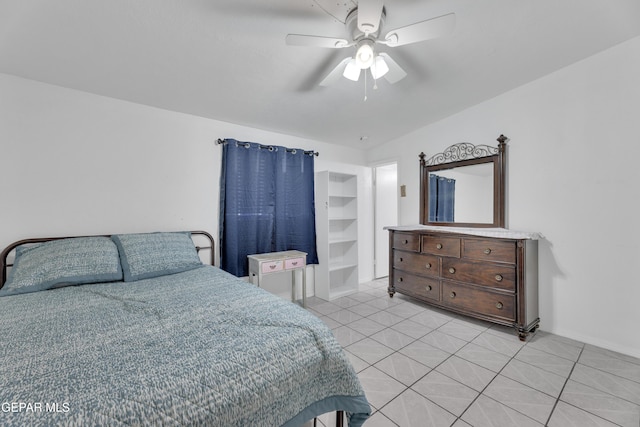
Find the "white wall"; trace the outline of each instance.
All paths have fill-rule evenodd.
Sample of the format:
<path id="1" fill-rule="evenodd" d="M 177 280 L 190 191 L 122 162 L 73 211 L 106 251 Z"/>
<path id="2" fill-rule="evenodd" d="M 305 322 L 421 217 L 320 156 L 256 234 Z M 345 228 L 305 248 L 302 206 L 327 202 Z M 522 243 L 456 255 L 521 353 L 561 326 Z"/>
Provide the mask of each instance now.
<path id="1" fill-rule="evenodd" d="M 46 236 L 204 229 L 217 238 L 221 147 L 214 143 L 217 138 L 230 138 L 320 151 L 316 164 L 316 170 L 335 169 L 356 170 L 361 175 L 362 213 L 372 201 L 365 181 L 370 180 L 370 170 L 364 166 L 364 155 L 362 151 L 154 108 L 0 74 L 0 162 L 2 201 L 0 212 L 0 248 L 21 238 Z M 373 262 L 365 249 L 374 246 L 364 220 L 360 234 L 364 240 L 360 269 L 363 279 L 372 276 Z"/>
<path id="2" fill-rule="evenodd" d="M 540 302 L 541 329 L 632 355 L 640 357 L 640 288 L 637 277 L 640 254 L 639 198 L 640 170 L 640 38 L 635 38 L 592 57 L 391 142 L 369 153 L 370 163 L 396 155 L 400 146 L 402 153 L 398 159 L 399 185 L 407 184 L 407 197 L 400 200 L 400 224 L 418 223 L 418 153 L 423 150 L 429 157 L 454 143 L 466 141 L 476 144 L 493 144 L 500 133 L 508 135 L 507 228 L 540 232 L 546 236 L 539 246 Z"/>

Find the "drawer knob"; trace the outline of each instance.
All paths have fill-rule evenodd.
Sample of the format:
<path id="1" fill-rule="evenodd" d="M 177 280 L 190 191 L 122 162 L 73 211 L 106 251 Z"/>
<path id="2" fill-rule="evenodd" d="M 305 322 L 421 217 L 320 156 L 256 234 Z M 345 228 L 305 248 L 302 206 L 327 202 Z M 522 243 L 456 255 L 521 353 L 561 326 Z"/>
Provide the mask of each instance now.
<path id="1" fill-rule="evenodd" d="M 403 282 L 403 278 L 401 276 L 399 279 L 398 277 L 398 282 Z"/>
<path id="2" fill-rule="evenodd" d="M 489 248 L 488 248 L 484 250 L 484 254 L 489 255 L 491 253 L 491 249 Z"/>
<path id="3" fill-rule="evenodd" d="M 451 292 L 449 296 L 451 297 L 449 298 L 454 298 L 456 297 L 456 293 L 455 292 Z"/>
<path id="4" fill-rule="evenodd" d="M 276 268 L 276 265 L 269 265 L 269 268 L 272 270 Z"/>
<path id="5" fill-rule="evenodd" d="M 452 267 L 451 267 L 448 269 L 449 273 L 454 274 L 456 271 L 456 269 Z"/>
<path id="6" fill-rule="evenodd" d="M 403 262 L 404 261 L 402 257 L 400 257 L 399 260 L 399 262 Z"/>
<path id="7" fill-rule="evenodd" d="M 404 245 L 405 243 L 405 245 L 409 243 L 408 240 L 405 239 L 403 242 Z"/>
<path id="8" fill-rule="evenodd" d="M 427 263 L 425 266 L 426 269 L 430 269 L 432 268 L 432 264 L 431 263 Z"/>
<path id="9" fill-rule="evenodd" d="M 443 245 L 441 243 L 437 243 L 436 246 L 437 249 L 439 250 L 443 248 Z"/>
<path id="10" fill-rule="evenodd" d="M 497 309 L 502 309 L 503 307 L 503 303 L 499 302 L 497 302 L 495 306 L 496 306 Z"/>
<path id="11" fill-rule="evenodd" d="M 299 264 L 298 263 L 297 261 L 293 261 L 292 264 L 293 265 L 295 266 Z"/>
<path id="12" fill-rule="evenodd" d="M 428 285 L 424 288 L 428 291 L 431 291 L 432 290 L 432 286 L 431 285 Z"/>
<path id="13" fill-rule="evenodd" d="M 501 282 L 503 280 L 503 276 L 499 274 L 498 273 L 495 277 L 495 280 L 499 282 Z"/>

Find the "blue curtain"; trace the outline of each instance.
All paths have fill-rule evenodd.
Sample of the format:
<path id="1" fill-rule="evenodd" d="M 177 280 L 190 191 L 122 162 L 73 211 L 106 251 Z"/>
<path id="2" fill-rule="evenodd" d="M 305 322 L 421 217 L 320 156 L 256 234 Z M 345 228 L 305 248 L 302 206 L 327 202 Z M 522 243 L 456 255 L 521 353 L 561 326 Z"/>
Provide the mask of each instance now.
<path id="1" fill-rule="evenodd" d="M 239 277 L 248 275 L 247 255 L 288 250 L 299 250 L 307 253 L 307 264 L 318 264 L 316 246 L 314 190 L 314 156 L 298 149 L 289 149 L 279 146 L 263 146 L 259 144 L 226 139 L 223 148 L 220 197 L 220 254 L 221 268 Z"/>
<path id="2" fill-rule="evenodd" d="M 438 180 L 439 176 L 433 174 L 429 174 L 429 187 L 428 191 L 429 195 L 428 205 L 429 209 L 429 222 L 437 222 L 438 195 Z"/>
<path id="3" fill-rule="evenodd" d="M 429 222 L 454 222 L 455 212 L 455 180 L 431 174 L 429 176 L 429 199 L 428 203 L 429 209 Z"/>

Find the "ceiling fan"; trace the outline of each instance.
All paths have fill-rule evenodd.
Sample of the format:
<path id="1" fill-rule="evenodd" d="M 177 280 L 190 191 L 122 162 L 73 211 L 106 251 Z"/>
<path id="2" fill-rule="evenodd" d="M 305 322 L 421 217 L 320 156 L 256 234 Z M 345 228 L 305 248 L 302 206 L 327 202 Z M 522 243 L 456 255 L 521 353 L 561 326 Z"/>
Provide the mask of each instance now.
<path id="1" fill-rule="evenodd" d="M 345 23 L 351 39 L 329 37 L 312 35 L 288 34 L 285 39 L 287 45 L 296 46 L 308 46 L 338 49 L 352 47 L 356 48 L 355 55 L 344 59 L 320 82 L 320 86 L 328 86 L 342 76 L 353 81 L 358 81 L 363 70 L 369 69 L 374 80 L 383 77 L 390 83 L 395 83 L 404 78 L 407 74 L 387 53 L 375 51 L 378 44 L 395 47 L 428 40 L 450 34 L 455 26 L 455 14 L 451 13 L 441 16 L 422 21 L 389 31 L 382 38 L 380 33 L 386 17 L 386 12 L 382 0 L 360 0 L 357 7 L 351 10 L 347 16 Z"/>

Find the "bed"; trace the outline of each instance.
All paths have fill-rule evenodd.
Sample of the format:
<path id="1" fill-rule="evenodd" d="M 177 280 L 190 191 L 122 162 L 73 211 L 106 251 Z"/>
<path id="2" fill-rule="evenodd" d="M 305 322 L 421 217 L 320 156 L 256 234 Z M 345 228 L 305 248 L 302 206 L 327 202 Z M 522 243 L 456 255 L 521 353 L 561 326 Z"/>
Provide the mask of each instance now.
<path id="1" fill-rule="evenodd" d="M 370 414 L 370 408 L 354 370 L 330 330 L 318 318 L 297 305 L 262 290 L 213 266 L 213 239 L 205 232 L 153 233 L 24 240 L 10 245 L 1 253 L 0 322 L 3 340 L 0 349 L 0 424 L 4 426 L 45 425 L 132 425 L 299 426 L 321 414 L 337 411 L 337 423 L 341 426 L 344 414 L 349 426 L 360 427 Z M 209 266 L 201 261 L 199 251 L 209 251 Z M 194 240 L 206 238 L 205 246 L 196 246 Z"/>

